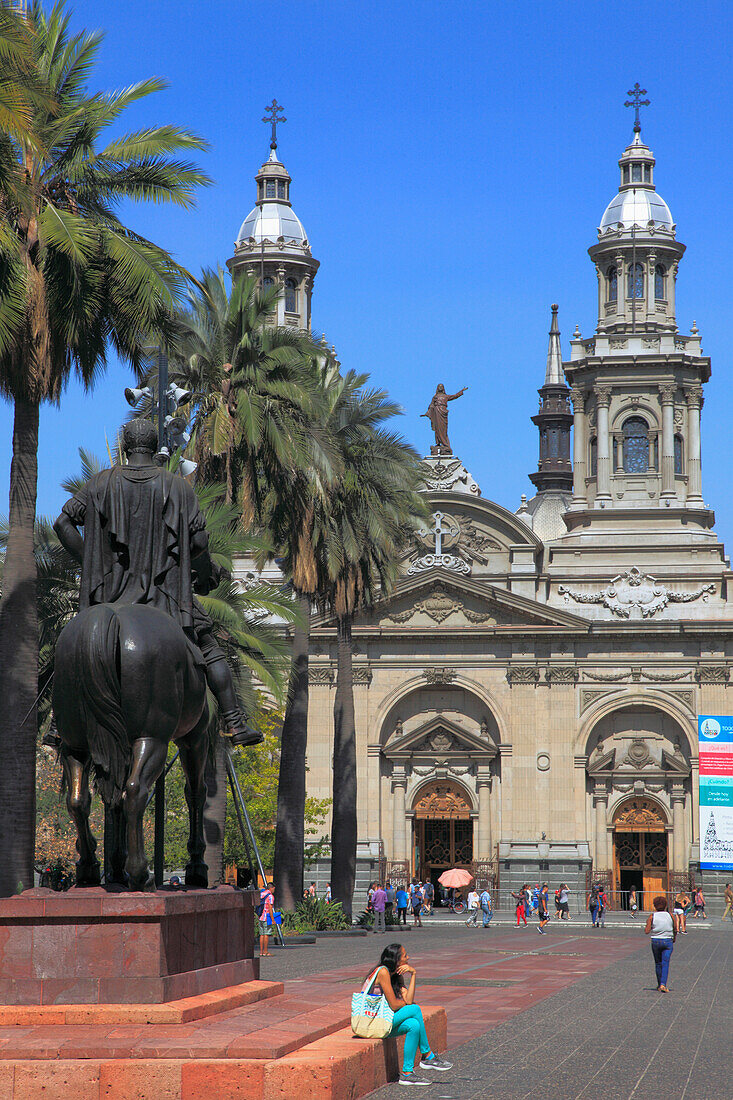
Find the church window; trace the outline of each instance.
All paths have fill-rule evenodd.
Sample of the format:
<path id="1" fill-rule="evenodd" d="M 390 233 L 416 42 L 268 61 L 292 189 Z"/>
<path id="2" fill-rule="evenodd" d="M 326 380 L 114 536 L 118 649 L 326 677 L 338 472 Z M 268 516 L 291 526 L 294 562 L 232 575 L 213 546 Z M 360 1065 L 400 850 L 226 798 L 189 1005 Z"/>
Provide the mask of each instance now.
<path id="1" fill-rule="evenodd" d="M 264 286 L 265 290 L 270 289 L 274 284 L 274 279 L 267 275 L 264 279 Z"/>
<path id="2" fill-rule="evenodd" d="M 642 166 L 639 164 L 632 164 L 632 182 L 642 182 Z"/>
<path id="3" fill-rule="evenodd" d="M 644 182 L 651 182 L 651 167 L 648 165 L 644 165 Z"/>
<path id="4" fill-rule="evenodd" d="M 683 474 L 683 440 L 681 435 L 677 434 L 674 437 L 674 468 L 675 474 Z"/>
<path id="5" fill-rule="evenodd" d="M 618 275 L 616 267 L 610 267 L 607 272 L 607 300 L 610 302 L 616 302 L 618 295 Z"/>
<path id="6" fill-rule="evenodd" d="M 555 458 L 559 456 L 559 432 L 557 428 L 551 428 L 548 433 L 549 437 L 549 458 Z"/>
<path id="7" fill-rule="evenodd" d="M 590 476 L 597 476 L 597 437 L 593 436 L 590 441 Z"/>
<path id="8" fill-rule="evenodd" d="M 266 198 L 276 198 L 276 181 L 272 180 L 268 180 L 266 183 Z"/>
<path id="9" fill-rule="evenodd" d="M 285 181 L 278 181 L 277 185 L 277 189 L 278 197 L 283 199 L 286 198 Z"/>
<path id="10" fill-rule="evenodd" d="M 622 173 L 622 179 L 624 184 L 629 184 L 629 167 L 624 165 Z"/>
<path id="11" fill-rule="evenodd" d="M 288 278 L 285 282 L 285 310 L 288 312 L 297 312 L 297 284 L 296 280 L 292 278 Z"/>
<path id="12" fill-rule="evenodd" d="M 637 263 L 629 266 L 627 280 L 627 298 L 640 299 L 644 297 L 644 290 L 643 267 L 641 263 Z"/>
<path id="13" fill-rule="evenodd" d="M 666 270 L 664 266 L 658 263 L 655 268 L 655 299 L 664 299 L 666 296 L 665 292 L 666 274 Z"/>
<path id="14" fill-rule="evenodd" d="M 649 430 L 646 421 L 640 417 L 629 417 L 623 425 L 623 464 L 625 473 L 647 473 L 649 466 Z"/>

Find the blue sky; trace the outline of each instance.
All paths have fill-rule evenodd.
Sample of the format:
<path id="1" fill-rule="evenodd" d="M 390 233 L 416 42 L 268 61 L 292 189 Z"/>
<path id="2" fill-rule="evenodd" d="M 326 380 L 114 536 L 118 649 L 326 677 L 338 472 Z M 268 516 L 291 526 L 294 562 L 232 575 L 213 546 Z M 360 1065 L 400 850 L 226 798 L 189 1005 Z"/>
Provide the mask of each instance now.
<path id="1" fill-rule="evenodd" d="M 537 460 L 536 430 L 531 422 L 544 372 L 551 302 L 559 302 L 564 358 L 576 323 L 589 336 L 595 325 L 596 277 L 586 252 L 617 185 L 617 160 L 632 134 L 633 113 L 622 104 L 635 80 L 647 88 L 652 104 L 643 114 L 643 135 L 657 157 L 656 180 L 688 248 L 677 280 L 678 324 L 685 333 L 696 319 L 714 369 L 703 413 L 703 490 L 722 538 L 733 544 L 733 503 L 730 499 L 731 322 L 730 279 L 733 124 L 730 6 L 725 3 L 635 3 L 353 2 L 349 0 L 277 0 L 271 3 L 175 0 L 76 0 L 74 26 L 106 30 L 94 89 L 121 87 L 154 74 L 168 78 L 170 89 L 130 110 L 124 128 L 167 121 L 194 128 L 211 143 L 201 162 L 215 181 L 191 212 L 158 207 L 130 209 L 129 222 L 164 246 L 194 273 L 229 258 L 237 230 L 254 201 L 254 175 L 268 151 L 269 129 L 259 120 L 274 95 L 285 107 L 278 152 L 293 178 L 291 197 L 321 264 L 314 291 L 314 326 L 335 344 L 343 366 L 367 371 L 405 407 L 400 429 L 423 452 L 431 441 L 428 420 L 420 419 L 439 380 L 451 391 L 467 385 L 470 391 L 451 407 L 451 440 L 487 496 L 515 510 Z M 92 395 L 72 384 L 58 409 L 44 409 L 41 422 L 39 512 L 56 513 L 65 499 L 58 481 L 77 468 L 79 444 L 101 454 L 124 416 L 129 369 L 113 360 Z M 0 511 L 6 510 L 12 409 L 0 403 Z"/>

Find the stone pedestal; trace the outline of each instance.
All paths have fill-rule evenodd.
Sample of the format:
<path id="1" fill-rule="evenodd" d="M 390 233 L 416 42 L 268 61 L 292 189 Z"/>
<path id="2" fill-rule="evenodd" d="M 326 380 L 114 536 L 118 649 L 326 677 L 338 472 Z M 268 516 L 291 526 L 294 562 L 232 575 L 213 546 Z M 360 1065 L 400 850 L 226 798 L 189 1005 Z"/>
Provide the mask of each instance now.
<path id="1" fill-rule="evenodd" d="M 0 902 L 0 1004 L 49 1004 L 162 1003 L 258 979 L 260 962 L 254 960 L 253 894 L 222 887 L 212 890 L 163 890 L 152 894 L 107 892 L 104 888 L 75 889 L 63 894 L 40 888 Z"/>

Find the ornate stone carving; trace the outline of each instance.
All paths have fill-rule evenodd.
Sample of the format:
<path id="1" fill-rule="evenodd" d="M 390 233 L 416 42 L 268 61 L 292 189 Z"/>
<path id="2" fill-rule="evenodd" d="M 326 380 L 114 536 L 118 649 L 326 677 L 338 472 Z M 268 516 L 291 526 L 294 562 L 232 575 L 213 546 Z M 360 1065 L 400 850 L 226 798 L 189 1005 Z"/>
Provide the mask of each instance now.
<path id="1" fill-rule="evenodd" d="M 685 351 L 686 347 L 686 340 L 683 338 L 675 338 L 674 343 L 675 350 Z"/>
<path id="2" fill-rule="evenodd" d="M 320 685 L 332 685 L 335 680 L 335 674 L 332 668 L 324 667 L 315 667 L 311 666 L 308 670 L 308 680 L 309 684 Z"/>
<path id="3" fill-rule="evenodd" d="M 684 420 L 684 413 L 682 408 L 676 407 L 674 411 L 674 423 L 677 428 L 682 427 Z"/>
<path id="4" fill-rule="evenodd" d="M 570 396 L 573 407 L 575 413 L 583 413 L 585 408 L 585 394 L 583 390 L 580 386 L 571 386 Z"/>
<path id="5" fill-rule="evenodd" d="M 659 386 L 660 401 L 663 405 L 668 404 L 673 404 L 677 389 L 676 384 L 663 384 Z"/>
<path id="6" fill-rule="evenodd" d="M 400 624 L 406 623 L 416 614 L 423 613 L 439 624 L 453 614 L 462 613 L 469 622 L 476 624 L 487 623 L 491 625 L 496 625 L 496 618 L 492 616 L 490 612 L 480 612 L 467 608 L 462 600 L 452 598 L 446 591 L 442 584 L 436 583 L 432 589 L 431 595 L 424 599 L 415 603 L 412 607 L 400 612 L 394 612 L 387 614 L 385 618 Z"/>
<path id="7" fill-rule="evenodd" d="M 598 407 L 599 406 L 606 406 L 610 403 L 611 395 L 611 388 L 608 386 L 600 385 L 595 387 L 595 394 Z"/>
<path id="8" fill-rule="evenodd" d="M 540 670 L 538 666 L 534 665 L 527 665 L 525 666 L 518 665 L 507 668 L 506 679 L 510 685 L 521 684 L 530 684 L 536 686 L 540 680 Z"/>
<path id="9" fill-rule="evenodd" d="M 603 682 L 619 682 L 628 680 L 631 674 L 629 669 L 621 671 L 605 673 L 601 672 L 596 672 L 584 671 L 584 677 L 594 681 Z"/>
<path id="10" fill-rule="evenodd" d="M 701 598 L 706 601 L 710 593 L 716 591 L 713 583 L 703 585 L 691 592 L 681 592 L 670 589 L 650 575 L 642 573 L 638 568 L 633 567 L 615 577 L 611 583 L 599 593 L 584 593 L 572 590 L 563 584 L 558 587 L 558 592 L 565 596 L 565 603 L 572 599 L 577 603 L 594 604 L 602 604 L 614 614 L 622 618 L 630 618 L 632 609 L 637 609 L 643 618 L 649 618 L 666 607 L 668 603 L 685 603 Z"/>
<path id="11" fill-rule="evenodd" d="M 654 762 L 648 746 L 645 740 L 636 737 L 631 743 L 629 747 L 625 758 L 622 763 L 628 764 L 636 768 L 641 768 Z"/>
<path id="12" fill-rule="evenodd" d="M 368 665 L 355 665 L 353 668 L 353 685 L 364 685 L 368 686 L 372 683 L 373 675 L 372 668 Z"/>
<path id="13" fill-rule="evenodd" d="M 541 752 L 537 754 L 536 761 L 537 769 L 542 772 L 545 772 L 549 770 L 551 762 L 550 755 L 546 752 Z"/>
<path id="14" fill-rule="evenodd" d="M 424 677 L 428 683 L 437 685 L 444 684 L 451 684 L 455 679 L 457 673 L 454 668 L 444 667 L 433 667 L 424 669 Z"/>
<path id="15" fill-rule="evenodd" d="M 436 492 L 451 492 L 468 494 L 481 497 L 481 489 L 459 459 L 449 456 L 424 458 L 422 465 L 424 473 L 423 481 L 426 490 Z"/>
<path id="16" fill-rule="evenodd" d="M 460 530 L 459 545 L 466 557 L 485 565 L 488 560 L 486 550 L 502 550 L 501 544 L 481 531 L 470 521 L 459 519 L 458 521 Z"/>
<path id="17" fill-rule="evenodd" d="M 694 676 L 696 681 L 701 684 L 715 684 L 728 683 L 730 678 L 730 669 L 726 666 L 702 665 L 695 669 Z"/>
<path id="18" fill-rule="evenodd" d="M 461 558 L 447 552 L 456 546 L 460 538 L 461 528 L 455 518 L 437 510 L 433 515 L 432 526 L 421 528 L 416 532 L 416 538 L 421 548 L 432 547 L 431 551 L 418 557 L 412 562 L 407 570 L 408 575 L 414 575 L 438 567 L 460 574 L 470 574 L 470 565 Z"/>
<path id="19" fill-rule="evenodd" d="M 703 399 L 703 393 L 702 386 L 697 384 L 684 387 L 685 395 L 688 407 L 693 408 L 701 406 Z"/>
<path id="20" fill-rule="evenodd" d="M 595 690 L 587 689 L 581 692 L 581 712 L 587 709 L 596 703 L 600 699 L 614 693 L 612 688 L 607 690 L 597 689 Z"/>
<path id="21" fill-rule="evenodd" d="M 622 350 L 626 349 L 627 345 L 627 338 L 611 338 L 609 342 L 610 350 Z"/>
<path id="22" fill-rule="evenodd" d="M 576 667 L 571 665 L 563 666 L 554 665 L 547 668 L 545 676 L 548 683 L 563 684 L 577 684 L 579 677 L 579 671 Z"/>
<path id="23" fill-rule="evenodd" d="M 642 339 L 642 348 L 646 350 L 652 350 L 657 351 L 659 348 L 659 338 L 654 338 L 647 337 Z"/>

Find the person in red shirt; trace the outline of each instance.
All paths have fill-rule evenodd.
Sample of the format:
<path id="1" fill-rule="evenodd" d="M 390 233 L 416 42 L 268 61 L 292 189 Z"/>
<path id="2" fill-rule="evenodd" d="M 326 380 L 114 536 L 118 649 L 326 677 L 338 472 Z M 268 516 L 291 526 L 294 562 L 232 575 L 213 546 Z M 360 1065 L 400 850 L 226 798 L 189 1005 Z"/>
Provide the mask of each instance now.
<path id="1" fill-rule="evenodd" d="M 274 929 L 274 896 L 270 887 L 265 887 L 260 893 L 259 917 L 260 929 L 260 957 L 270 957 L 269 946 L 269 937 L 272 933 Z"/>

